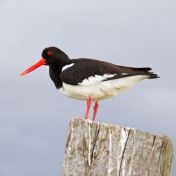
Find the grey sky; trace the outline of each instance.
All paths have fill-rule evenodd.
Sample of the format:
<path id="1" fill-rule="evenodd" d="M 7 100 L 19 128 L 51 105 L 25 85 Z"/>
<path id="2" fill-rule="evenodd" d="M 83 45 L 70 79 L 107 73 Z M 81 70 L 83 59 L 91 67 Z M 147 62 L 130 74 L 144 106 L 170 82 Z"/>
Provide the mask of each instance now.
<path id="1" fill-rule="evenodd" d="M 46 176 L 50 175 L 55 176 L 60 175 L 63 158 L 68 122 L 72 117 L 82 117 L 85 109 L 85 102 L 70 99 L 58 93 L 48 75 L 48 67 L 41 68 L 23 78 L 18 77 L 19 73 L 35 62 L 40 58 L 41 52 L 45 47 L 52 46 L 57 46 L 66 52 L 71 58 L 84 57 L 95 58 L 112 62 L 120 65 L 137 66 L 149 66 L 162 77 L 157 80 L 145 81 L 129 91 L 124 93 L 119 96 L 100 103 L 100 110 L 97 117 L 98 121 L 124 125 L 156 133 L 163 133 L 169 135 L 175 144 L 176 138 L 175 132 L 176 120 L 175 100 L 176 98 L 176 83 L 175 79 L 176 71 L 175 67 L 176 63 L 176 25 L 175 21 L 176 17 L 176 2 L 171 0 L 163 1 L 165 0 L 112 0 L 108 1 L 102 0 L 74 0 L 70 1 L 66 0 L 37 0 L 24 1 L 20 0 L 0 0 L 0 19 L 1 23 L 0 34 L 1 61 L 0 76 L 1 83 L 0 92 L 0 104 L 1 108 L 0 125 L 0 175 L 3 176 Z"/>

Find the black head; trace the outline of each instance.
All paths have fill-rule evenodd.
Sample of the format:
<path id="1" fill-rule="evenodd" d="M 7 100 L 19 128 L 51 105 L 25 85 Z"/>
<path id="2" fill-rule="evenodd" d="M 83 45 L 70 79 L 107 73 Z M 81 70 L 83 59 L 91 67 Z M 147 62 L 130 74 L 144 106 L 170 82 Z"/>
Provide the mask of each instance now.
<path id="1" fill-rule="evenodd" d="M 70 62 L 70 60 L 68 56 L 62 51 L 59 49 L 55 47 L 47 47 L 49 48 L 45 48 L 42 53 L 42 58 L 35 64 L 26 70 L 22 73 L 19 75 L 22 76 L 30 72 L 43 65 L 48 65 L 52 67 L 62 67 L 68 63 Z"/>
<path id="2" fill-rule="evenodd" d="M 53 66 L 54 65 L 64 65 L 69 61 L 69 57 L 61 50 L 59 48 L 53 47 L 47 47 L 49 48 L 45 48 L 42 53 L 42 58 L 45 59 L 46 63 L 45 65 Z"/>

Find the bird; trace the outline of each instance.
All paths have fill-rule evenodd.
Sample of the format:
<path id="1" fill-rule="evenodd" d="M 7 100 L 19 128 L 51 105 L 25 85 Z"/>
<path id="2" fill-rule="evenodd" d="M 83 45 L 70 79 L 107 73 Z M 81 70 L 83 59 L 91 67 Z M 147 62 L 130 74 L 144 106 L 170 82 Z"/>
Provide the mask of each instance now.
<path id="1" fill-rule="evenodd" d="M 56 47 L 53 46 L 45 48 L 42 52 L 42 58 L 36 63 L 30 67 L 20 74 L 20 76 L 23 76 L 43 65 L 49 66 L 49 75 L 55 86 L 61 93 L 69 97 L 80 100 L 83 100 L 87 102 L 87 104 L 84 118 L 87 120 L 89 118 L 89 114 L 91 107 L 93 101 L 94 103 L 92 121 L 95 121 L 96 117 L 99 107 L 99 101 L 119 95 L 120 93 L 129 89 L 135 86 L 139 82 L 143 80 L 159 78 L 159 76 L 153 72 L 152 72 L 150 67 L 130 67 L 117 65 L 112 63 L 93 59 L 86 58 L 70 59 L 68 55 L 60 49 Z"/>

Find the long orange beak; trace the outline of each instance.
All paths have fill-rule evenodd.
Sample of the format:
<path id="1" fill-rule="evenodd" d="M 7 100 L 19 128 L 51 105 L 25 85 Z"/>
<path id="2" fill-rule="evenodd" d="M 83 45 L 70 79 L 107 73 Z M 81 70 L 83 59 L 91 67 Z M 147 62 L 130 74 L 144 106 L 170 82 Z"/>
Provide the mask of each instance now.
<path id="1" fill-rule="evenodd" d="M 23 76 L 27 74 L 41 66 L 45 64 L 46 64 L 46 62 L 44 58 L 41 58 L 38 62 L 33 65 L 19 75 L 22 76 Z"/>

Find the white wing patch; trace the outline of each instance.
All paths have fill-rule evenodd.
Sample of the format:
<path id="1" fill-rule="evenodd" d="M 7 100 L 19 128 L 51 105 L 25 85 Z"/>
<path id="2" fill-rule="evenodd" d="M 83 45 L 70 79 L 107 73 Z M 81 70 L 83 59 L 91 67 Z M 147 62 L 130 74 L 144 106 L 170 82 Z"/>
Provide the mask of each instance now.
<path id="1" fill-rule="evenodd" d="M 108 79 L 106 78 L 111 78 L 115 76 L 117 74 L 105 74 L 103 75 L 99 75 L 91 76 L 86 79 L 85 79 L 80 83 L 79 84 L 79 85 L 84 86 L 92 86 L 97 84 L 103 81 L 104 80 Z"/>
<path id="2" fill-rule="evenodd" d="M 62 71 L 66 70 L 66 69 L 71 67 L 75 64 L 73 63 L 66 65 L 62 68 Z"/>
<path id="3" fill-rule="evenodd" d="M 128 73 L 121 73 L 121 75 L 128 75 Z"/>

